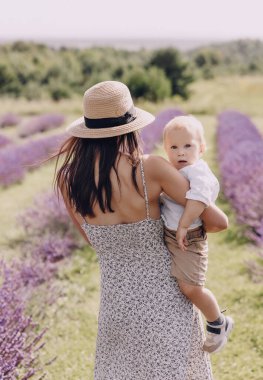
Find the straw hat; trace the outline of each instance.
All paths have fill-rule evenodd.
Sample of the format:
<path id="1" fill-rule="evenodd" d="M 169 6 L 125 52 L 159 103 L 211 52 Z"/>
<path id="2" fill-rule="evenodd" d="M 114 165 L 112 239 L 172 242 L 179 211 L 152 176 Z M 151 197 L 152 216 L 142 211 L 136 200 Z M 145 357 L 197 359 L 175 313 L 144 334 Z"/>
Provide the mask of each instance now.
<path id="1" fill-rule="evenodd" d="M 82 138 L 100 138 L 117 136 L 141 129 L 153 121 L 156 118 L 151 114 L 139 108 L 134 107 L 131 95 L 127 86 L 121 82 L 113 81 L 105 81 L 97 84 L 88 89 L 84 94 L 83 103 L 84 117 L 79 118 L 69 125 L 66 129 L 68 133 L 74 136 Z"/>

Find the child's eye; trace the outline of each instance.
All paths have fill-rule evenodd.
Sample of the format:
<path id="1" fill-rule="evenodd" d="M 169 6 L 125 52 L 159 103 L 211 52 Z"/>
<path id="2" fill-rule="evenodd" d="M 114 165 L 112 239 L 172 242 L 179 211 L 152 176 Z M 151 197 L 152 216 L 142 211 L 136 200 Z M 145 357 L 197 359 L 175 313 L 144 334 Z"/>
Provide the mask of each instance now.
<path id="1" fill-rule="evenodd" d="M 186 144 L 185 147 L 187 148 L 191 147 L 191 144 Z"/>
<path id="2" fill-rule="evenodd" d="M 170 149 L 176 149 L 178 147 L 174 145 L 170 147 L 172 148 Z"/>

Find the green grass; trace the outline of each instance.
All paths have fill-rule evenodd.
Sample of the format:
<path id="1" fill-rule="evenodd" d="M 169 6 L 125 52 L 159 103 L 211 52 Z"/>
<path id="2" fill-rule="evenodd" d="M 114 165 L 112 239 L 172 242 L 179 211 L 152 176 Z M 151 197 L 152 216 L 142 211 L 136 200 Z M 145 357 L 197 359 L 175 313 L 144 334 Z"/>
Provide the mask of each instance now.
<path id="1" fill-rule="evenodd" d="M 221 195 L 218 204 L 230 217 L 230 227 L 228 231 L 209 235 L 209 266 L 206 285 L 214 292 L 222 307 L 226 307 L 235 320 L 236 324 L 229 343 L 222 353 L 212 356 L 213 369 L 216 380 L 258 380 L 262 378 L 263 368 L 263 295 L 262 284 L 253 283 L 244 261 L 256 258 L 255 250 L 244 237 L 241 228 L 235 224 L 233 213 Z M 47 367 L 47 380 L 92 380 L 99 301 L 99 270 L 95 253 L 88 248 L 76 251 L 71 258 L 61 263 L 58 277 L 54 283 L 61 289 L 62 294 L 57 303 L 46 309 L 46 316 L 43 324 L 50 328 L 45 339 L 46 345 L 41 354 L 45 362 L 56 356 L 54 363 Z M 215 152 L 216 113 L 226 108 L 235 108 L 250 115 L 259 128 L 263 131 L 263 110 L 262 105 L 263 77 L 226 78 L 199 82 L 192 85 L 193 96 L 187 103 L 175 99 L 155 105 L 143 102 L 142 106 L 155 113 L 166 107 L 178 106 L 186 112 L 195 113 L 204 124 L 208 148 L 204 157 L 218 176 Z M 12 242 L 17 239 L 26 238 L 15 222 L 16 214 L 31 204 L 32 200 L 40 191 L 50 189 L 52 184 L 54 165 L 50 163 L 28 174 L 22 184 L 15 185 L 7 189 L 0 189 L 1 212 L 2 220 L 0 237 L 1 253 L 7 259 L 19 254 Z M 79 99 L 57 103 L 23 102 L 6 100 L 3 105 L 6 112 L 15 108 L 24 115 L 54 111 L 67 113 L 67 121 L 72 120 L 81 114 L 81 103 Z M 40 306 L 43 300 L 39 299 Z M 160 146 L 159 152 L 163 154 Z"/>
<path id="2" fill-rule="evenodd" d="M 42 358 L 48 361 L 51 358 L 58 356 L 52 365 L 47 367 L 47 379 L 69 379 L 71 380 L 92 379 L 97 325 L 97 319 L 99 304 L 99 270 L 95 253 L 88 248 L 81 251 L 76 251 L 70 261 L 62 265 L 56 284 L 62 289 L 62 296 L 58 299 L 58 303 L 47 310 L 46 322 L 49 328 L 45 338 L 46 342 L 45 351 Z"/>
<path id="3" fill-rule="evenodd" d="M 42 191 L 50 190 L 52 183 L 52 177 L 54 170 L 54 164 L 48 164 L 27 174 L 23 182 L 12 185 L 6 189 L 0 188 L 1 215 L 1 219 L 5 223 L 1 223 L 0 232 L 0 242 L 1 256 L 7 259 L 11 258 L 17 255 L 18 253 L 16 249 L 15 242 L 25 238 L 22 230 L 16 220 L 17 215 L 32 204 L 33 199 Z"/>

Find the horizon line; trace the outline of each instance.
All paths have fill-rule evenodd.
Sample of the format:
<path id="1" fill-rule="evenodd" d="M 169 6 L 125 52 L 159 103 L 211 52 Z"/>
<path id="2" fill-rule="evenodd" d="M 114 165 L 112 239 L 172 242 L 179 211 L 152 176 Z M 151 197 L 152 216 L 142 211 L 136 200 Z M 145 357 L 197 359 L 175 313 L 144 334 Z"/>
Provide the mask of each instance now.
<path id="1" fill-rule="evenodd" d="M 139 40 L 172 41 L 195 41 L 206 40 L 204 41 L 211 40 L 247 40 L 245 39 L 252 40 L 263 40 L 263 35 L 262 37 L 250 36 L 227 36 L 229 37 L 224 36 L 220 37 L 221 36 L 213 36 L 207 37 L 203 36 L 195 37 L 183 36 L 173 37 L 169 36 L 165 37 L 166 36 L 161 36 L 156 37 L 156 36 L 151 37 L 147 36 L 128 36 L 124 37 L 116 36 L 110 36 L 112 37 L 107 36 L 103 37 L 103 36 L 72 37 L 68 36 L 1 36 L 0 40 L 44 40 L 42 39 L 49 40 L 99 40 L 117 40 L 121 41 L 132 40 L 141 41 Z"/>

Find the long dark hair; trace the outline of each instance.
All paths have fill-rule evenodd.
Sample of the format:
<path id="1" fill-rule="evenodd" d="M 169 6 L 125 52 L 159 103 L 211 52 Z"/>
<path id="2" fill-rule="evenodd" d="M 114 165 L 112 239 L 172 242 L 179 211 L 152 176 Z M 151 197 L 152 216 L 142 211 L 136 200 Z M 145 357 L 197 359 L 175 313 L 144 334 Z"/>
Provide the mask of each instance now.
<path id="1" fill-rule="evenodd" d="M 141 151 L 140 148 L 140 141 L 138 132 L 132 132 L 127 134 L 115 137 L 95 139 L 85 138 L 71 137 L 64 142 L 56 156 L 57 158 L 55 172 L 55 187 L 58 193 L 62 185 L 65 190 L 71 206 L 79 213 L 83 216 L 96 217 L 93 210 L 95 202 L 98 202 L 100 208 L 103 213 L 110 212 L 114 212 L 111 205 L 112 191 L 112 186 L 110 178 L 111 169 L 115 171 L 118 183 L 120 188 L 120 183 L 117 168 L 120 157 L 120 152 L 128 154 L 132 167 L 131 174 L 133 184 L 139 193 L 138 185 L 136 181 L 136 169 L 138 165 Z M 95 182 L 95 165 L 98 157 L 99 159 L 99 176 L 98 183 Z M 65 154 L 65 158 L 61 167 L 57 170 L 59 158 Z"/>

